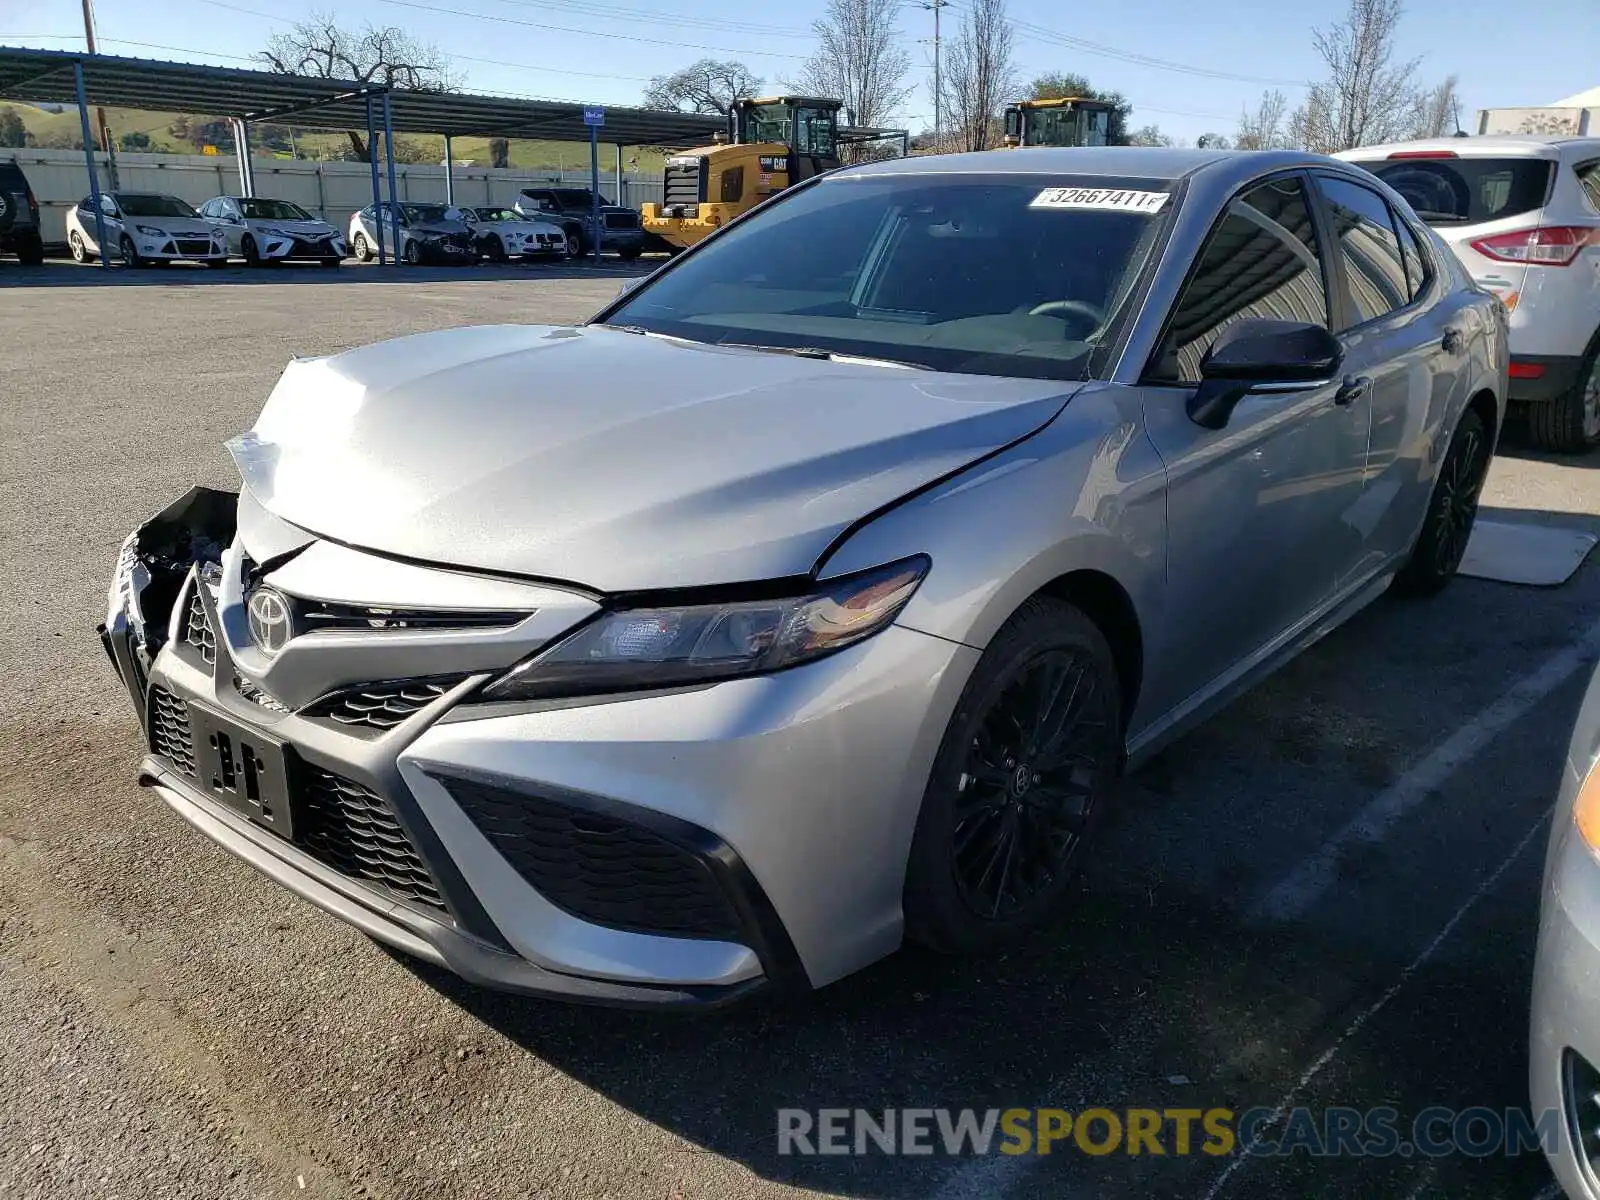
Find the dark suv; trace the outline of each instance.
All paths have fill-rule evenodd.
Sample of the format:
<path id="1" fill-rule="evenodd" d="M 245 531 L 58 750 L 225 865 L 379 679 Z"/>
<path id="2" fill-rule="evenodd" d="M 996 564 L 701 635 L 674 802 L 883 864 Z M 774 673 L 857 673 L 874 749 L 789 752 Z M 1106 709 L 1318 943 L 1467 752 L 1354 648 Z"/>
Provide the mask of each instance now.
<path id="1" fill-rule="evenodd" d="M 44 254 L 38 203 L 30 186 L 19 165 L 13 161 L 0 161 L 0 254 L 15 253 L 22 265 L 37 266 L 43 262 Z"/>
<path id="2" fill-rule="evenodd" d="M 523 216 L 541 215 L 558 220 L 567 232 L 569 249 L 574 256 L 592 252 L 594 244 L 592 228 L 594 192 L 585 188 L 550 187 L 523 189 L 513 207 Z M 611 204 L 603 195 L 599 198 L 600 244 L 602 251 L 611 251 L 628 260 L 636 258 L 643 252 L 646 236 L 638 210 Z"/>

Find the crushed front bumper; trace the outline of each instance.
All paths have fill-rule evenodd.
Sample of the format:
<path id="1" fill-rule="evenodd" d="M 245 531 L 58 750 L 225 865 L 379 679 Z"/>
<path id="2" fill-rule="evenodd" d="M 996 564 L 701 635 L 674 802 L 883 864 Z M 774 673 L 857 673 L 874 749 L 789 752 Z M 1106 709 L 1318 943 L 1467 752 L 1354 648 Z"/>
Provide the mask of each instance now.
<path id="1" fill-rule="evenodd" d="M 567 999 L 630 1005 L 719 1005 L 771 984 L 820 986 L 893 950 L 900 942 L 903 871 L 924 783 L 944 727 L 978 652 L 897 626 L 830 658 L 775 675 L 659 692 L 506 705 L 476 702 L 482 684 L 598 610 L 593 599 L 540 586 L 397 563 L 317 541 L 255 579 L 243 541 L 221 526 L 228 496 L 197 491 L 141 530 L 125 549 L 102 638 L 142 717 L 148 749 L 140 777 L 194 827 L 306 899 L 384 942 L 488 986 Z M 261 582 L 335 614 L 356 609 L 348 630 L 320 628 L 295 637 L 269 661 L 253 646 L 243 597 Z M 445 607 L 431 588 L 447 589 L 456 608 L 481 588 L 481 609 L 516 609 L 502 627 L 374 628 L 360 616 L 415 602 L 434 617 Z M 252 799 L 244 777 L 261 766 L 287 782 Z M 380 610 L 359 592 L 381 574 L 393 598 Z M 209 563 L 226 532 L 232 545 Z"/>

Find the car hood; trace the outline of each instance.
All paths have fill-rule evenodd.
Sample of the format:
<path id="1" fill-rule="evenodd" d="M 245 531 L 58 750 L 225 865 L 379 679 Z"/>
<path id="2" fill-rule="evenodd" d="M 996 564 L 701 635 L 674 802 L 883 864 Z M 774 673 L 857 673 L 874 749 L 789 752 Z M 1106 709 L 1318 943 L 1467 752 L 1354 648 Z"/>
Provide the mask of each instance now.
<path id="1" fill-rule="evenodd" d="M 270 513 L 320 536 L 383 553 L 474 569 L 572 582 L 608 593 L 779 578 L 810 572 L 832 540 L 855 520 L 1049 423 L 1080 384 L 945 374 L 859 362 L 819 360 L 633 334 L 602 327 L 486 326 L 419 334 L 323 358 L 291 362 L 251 431 L 228 443 L 248 490 Z"/>
<path id="2" fill-rule="evenodd" d="M 125 214 L 122 219 L 125 226 L 130 226 L 136 229 L 139 225 L 161 230 L 167 237 L 200 237 L 209 238 L 218 227 L 216 223 L 203 218 L 165 217 L 138 217 Z"/>
<path id="3" fill-rule="evenodd" d="M 336 234 L 337 230 L 330 224 L 315 220 L 308 221 L 298 220 L 275 220 L 264 218 L 247 219 L 246 224 L 253 230 L 258 230 L 264 227 L 279 229 L 293 236 L 307 238 L 325 237 Z"/>
<path id="4" fill-rule="evenodd" d="M 437 222 L 421 222 L 402 226 L 403 231 L 426 237 L 443 237 L 457 235 L 470 234 L 471 230 L 465 223 Z"/>

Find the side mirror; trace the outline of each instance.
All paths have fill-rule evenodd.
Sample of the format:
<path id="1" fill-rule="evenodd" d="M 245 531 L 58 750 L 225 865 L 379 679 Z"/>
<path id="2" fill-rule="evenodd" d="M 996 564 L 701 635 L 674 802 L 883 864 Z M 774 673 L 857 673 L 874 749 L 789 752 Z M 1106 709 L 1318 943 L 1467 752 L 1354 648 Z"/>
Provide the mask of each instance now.
<path id="1" fill-rule="evenodd" d="M 1338 371 L 1343 351 L 1339 343 L 1323 325 L 1270 319 L 1250 319 L 1237 322 L 1220 333 L 1200 365 L 1202 382 L 1186 406 L 1189 417 L 1197 424 L 1214 430 L 1225 427 L 1236 405 L 1259 384 L 1311 384 L 1331 379 Z"/>

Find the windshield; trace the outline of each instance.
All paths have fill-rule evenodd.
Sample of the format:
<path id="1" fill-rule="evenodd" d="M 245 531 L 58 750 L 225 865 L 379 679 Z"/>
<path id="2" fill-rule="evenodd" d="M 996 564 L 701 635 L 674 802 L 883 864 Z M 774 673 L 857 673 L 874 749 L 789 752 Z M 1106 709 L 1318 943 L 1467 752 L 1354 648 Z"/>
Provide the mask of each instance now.
<path id="1" fill-rule="evenodd" d="M 279 220 L 308 221 L 316 219 L 309 212 L 292 202 L 268 199 L 241 198 L 235 202 L 244 218 Z"/>
<path id="2" fill-rule="evenodd" d="M 524 219 L 511 210 L 500 208 L 480 208 L 473 210 L 479 222 L 516 222 Z"/>
<path id="3" fill-rule="evenodd" d="M 158 194 L 131 194 L 119 193 L 116 197 L 117 206 L 125 215 L 137 217 L 198 217 L 196 210 L 178 197 Z"/>
<path id="4" fill-rule="evenodd" d="M 553 193 L 559 206 L 564 209 L 592 208 L 594 193 L 587 189 L 556 189 Z M 599 203 L 603 206 L 610 206 L 610 201 L 602 194 L 599 199 Z"/>
<path id="5" fill-rule="evenodd" d="M 1171 216 L 1167 180 L 964 174 L 939 177 L 903 175 L 839 177 L 771 203 L 627 298 L 604 322 L 710 343 L 738 343 L 890 359 L 946 371 L 1074 380 L 1086 378 L 1091 351 L 1110 337 L 1139 271 Z"/>
<path id="6" fill-rule="evenodd" d="M 400 209 L 404 217 L 410 223 L 429 223 L 446 221 L 447 208 L 443 205 L 431 205 L 403 204 Z"/>
<path id="7" fill-rule="evenodd" d="M 1430 225 L 1472 224 L 1521 215 L 1544 206 L 1554 167 L 1551 161 L 1535 158 L 1450 158 L 1430 159 L 1380 159 L 1355 162 L 1391 186 L 1411 205 L 1417 216 Z"/>

